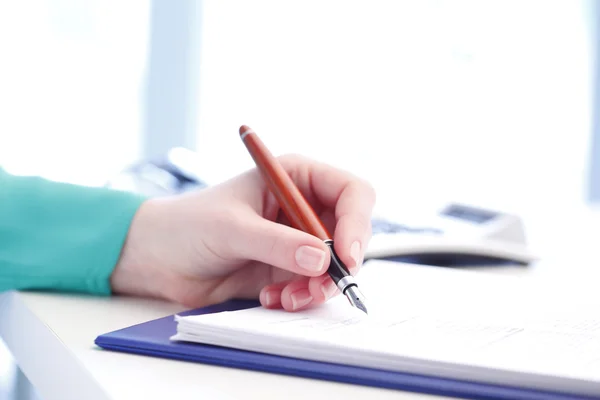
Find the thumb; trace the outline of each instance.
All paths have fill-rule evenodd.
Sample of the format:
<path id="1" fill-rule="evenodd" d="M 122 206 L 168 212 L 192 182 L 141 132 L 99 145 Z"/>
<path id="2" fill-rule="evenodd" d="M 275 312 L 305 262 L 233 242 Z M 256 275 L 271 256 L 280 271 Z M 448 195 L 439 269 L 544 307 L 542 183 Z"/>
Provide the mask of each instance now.
<path id="1" fill-rule="evenodd" d="M 330 261 L 329 250 L 323 241 L 314 236 L 294 228 L 265 219 L 259 217 L 244 225 L 242 229 L 237 231 L 232 246 L 239 256 L 268 264 L 281 269 L 305 276 L 320 276 L 326 271 Z"/>

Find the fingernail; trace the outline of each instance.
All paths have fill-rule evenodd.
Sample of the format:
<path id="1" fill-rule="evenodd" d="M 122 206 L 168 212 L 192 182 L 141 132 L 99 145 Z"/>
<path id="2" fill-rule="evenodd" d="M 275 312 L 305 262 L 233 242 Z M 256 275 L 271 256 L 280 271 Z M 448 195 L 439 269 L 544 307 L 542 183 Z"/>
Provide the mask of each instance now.
<path id="1" fill-rule="evenodd" d="M 330 279 L 327 279 L 323 284 L 321 287 L 321 290 L 326 300 L 332 297 L 335 293 L 337 289 L 337 287 L 334 282 Z"/>
<path id="2" fill-rule="evenodd" d="M 350 255 L 351 257 L 355 263 L 355 266 L 358 266 L 360 261 L 360 244 L 358 241 L 354 241 L 352 245 L 351 244 Z"/>
<path id="3" fill-rule="evenodd" d="M 307 289 L 301 289 L 291 294 L 292 308 L 294 310 L 296 310 L 300 308 L 305 306 L 311 302 L 313 298 L 312 297 Z"/>
<path id="4" fill-rule="evenodd" d="M 280 296 L 281 292 L 276 290 L 271 290 L 266 292 L 265 297 L 266 306 L 269 307 L 276 305 L 280 303 Z"/>
<path id="5" fill-rule="evenodd" d="M 297 249 L 295 256 L 296 261 L 299 267 L 307 270 L 314 271 L 318 271 L 322 269 L 324 264 L 325 256 L 325 252 L 320 249 L 314 247 L 308 246 L 302 246 Z"/>

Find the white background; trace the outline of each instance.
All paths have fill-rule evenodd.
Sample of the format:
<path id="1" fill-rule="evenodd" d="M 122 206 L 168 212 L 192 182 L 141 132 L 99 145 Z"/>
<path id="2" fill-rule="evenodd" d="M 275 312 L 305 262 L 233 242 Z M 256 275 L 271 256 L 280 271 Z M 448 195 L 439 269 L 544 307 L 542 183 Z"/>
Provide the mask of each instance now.
<path id="1" fill-rule="evenodd" d="M 149 5 L 147 1 L 89 0 L 26 0 L 22 1 L 0 1 L 0 166 L 15 174 L 41 175 L 51 179 L 89 185 L 102 185 L 107 177 L 137 156 L 139 143 L 141 86 L 143 82 L 148 39 Z"/>
<path id="2" fill-rule="evenodd" d="M 454 199 L 519 211 L 544 206 L 579 203 L 583 195 L 589 136 L 590 98 L 589 34 L 584 2 L 572 1 L 285 1 L 225 1 L 205 2 L 203 26 L 201 100 L 199 104 L 201 159 L 209 176 L 219 181 L 253 165 L 236 135 L 239 124 L 253 126 L 274 153 L 298 152 L 336 164 L 368 178 L 378 189 L 380 201 L 420 201 L 443 198 Z"/>
<path id="3" fill-rule="evenodd" d="M 198 148 L 205 178 L 213 184 L 253 165 L 236 135 L 239 124 L 250 124 L 276 153 L 298 152 L 346 168 L 369 179 L 379 192 L 379 202 L 418 201 L 446 198 L 517 210 L 582 202 L 590 127 L 590 87 L 589 32 L 585 0 L 476 1 L 472 0 L 339 1 L 207 0 L 203 2 Z M 0 165 L 14 173 L 42 175 L 52 179 L 97 186 L 138 156 L 143 85 L 148 39 L 148 2 L 50 0 L 0 3 L 0 48 L 3 54 L 0 72 Z"/>

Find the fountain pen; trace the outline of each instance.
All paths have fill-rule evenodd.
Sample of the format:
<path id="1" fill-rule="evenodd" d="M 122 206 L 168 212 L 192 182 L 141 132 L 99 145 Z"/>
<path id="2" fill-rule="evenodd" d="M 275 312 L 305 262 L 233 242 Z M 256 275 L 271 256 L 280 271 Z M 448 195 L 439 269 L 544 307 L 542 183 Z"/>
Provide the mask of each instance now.
<path id="1" fill-rule="evenodd" d="M 319 238 L 326 244 L 330 251 L 331 261 L 327 272 L 343 295 L 348 299 L 351 305 L 367 313 L 365 300 L 354 278 L 336 253 L 332 237 L 293 181 L 278 161 L 270 152 L 254 131 L 244 124 L 238 131 L 242 140 L 269 188 L 292 225 L 296 228 Z"/>

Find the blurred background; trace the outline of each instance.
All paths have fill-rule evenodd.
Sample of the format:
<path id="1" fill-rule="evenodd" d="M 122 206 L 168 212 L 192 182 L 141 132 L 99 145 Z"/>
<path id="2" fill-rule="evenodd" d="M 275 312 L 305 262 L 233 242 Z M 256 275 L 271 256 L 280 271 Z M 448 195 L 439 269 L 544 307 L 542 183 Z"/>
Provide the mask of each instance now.
<path id="1" fill-rule="evenodd" d="M 275 154 L 297 152 L 349 170 L 370 180 L 378 192 L 378 208 L 407 208 L 446 198 L 527 215 L 556 215 L 556 210 L 594 207 L 600 200 L 600 132 L 598 128 L 597 2 L 592 0 L 384 0 L 221 1 L 0 0 L 0 165 L 13 174 L 38 175 L 54 180 L 94 186 L 105 185 L 133 163 L 163 157 L 169 150 L 180 147 L 197 152 L 193 167 L 204 182 L 215 184 L 254 166 L 236 132 L 242 123 L 252 126 Z M 9 399 L 20 379 L 8 352 L 1 350 L 0 381 Z"/>

